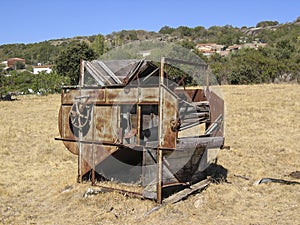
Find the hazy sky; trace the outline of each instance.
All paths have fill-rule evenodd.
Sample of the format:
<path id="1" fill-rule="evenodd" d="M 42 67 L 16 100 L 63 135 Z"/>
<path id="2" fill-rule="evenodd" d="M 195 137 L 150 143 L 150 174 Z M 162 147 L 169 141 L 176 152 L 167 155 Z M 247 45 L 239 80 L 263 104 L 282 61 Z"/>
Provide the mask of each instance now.
<path id="1" fill-rule="evenodd" d="M 104 1 L 100 0 L 53 0 L 49 1 L 45 0 L 16 0 L 4 1 L 0 1 L 0 19 L 1 23 L 0 36 L 0 45 L 14 43 L 32 43 L 44 41 L 52 39 L 67 38 L 77 36 L 86 36 L 98 34 L 109 34 L 115 31 L 134 29 L 141 29 L 149 31 L 159 31 L 161 27 L 166 25 L 175 28 L 182 25 L 190 27 L 201 26 L 208 28 L 215 25 L 218 26 L 231 25 L 235 27 L 248 26 L 246 27 L 256 26 L 257 22 L 268 20 L 277 21 L 280 23 L 293 22 L 300 14 L 300 0 L 266 0 L 268 1 L 258 0 L 241 1 L 235 0 L 211 0 L 207 1 L 195 0 L 183 0 L 179 1 L 173 0 L 150 0 L 144 1 L 130 0 L 118 1 L 108 0 Z"/>

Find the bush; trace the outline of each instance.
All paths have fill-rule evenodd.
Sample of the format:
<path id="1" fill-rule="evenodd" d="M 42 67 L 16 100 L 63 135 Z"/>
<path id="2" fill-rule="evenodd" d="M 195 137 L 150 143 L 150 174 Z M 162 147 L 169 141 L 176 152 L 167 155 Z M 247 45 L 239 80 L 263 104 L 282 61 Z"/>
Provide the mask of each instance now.
<path id="1" fill-rule="evenodd" d="M 13 71 L 10 76 L 1 76 L 0 83 L 0 93 L 5 94 L 9 92 L 18 92 L 29 93 L 29 89 L 33 90 L 36 93 L 42 94 L 55 93 L 59 93 L 62 85 L 70 83 L 69 78 L 59 75 L 55 73 L 49 73 L 44 72 L 37 74 L 33 74 L 27 71 L 19 72 Z"/>

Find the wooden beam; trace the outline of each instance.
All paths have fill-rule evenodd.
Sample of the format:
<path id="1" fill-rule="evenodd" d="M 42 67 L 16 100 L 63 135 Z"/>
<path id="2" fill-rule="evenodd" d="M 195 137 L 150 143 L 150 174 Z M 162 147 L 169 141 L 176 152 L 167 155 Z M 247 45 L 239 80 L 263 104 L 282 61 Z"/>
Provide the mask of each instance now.
<path id="1" fill-rule="evenodd" d="M 203 189 L 208 186 L 211 182 L 211 180 L 210 179 L 206 179 L 196 183 L 188 188 L 184 189 L 181 191 L 174 194 L 167 198 L 162 201 L 162 204 L 156 206 L 149 211 L 144 214 L 146 216 L 148 216 L 152 213 L 159 210 L 160 209 L 165 205 L 169 204 L 173 204 L 187 197 L 193 193 L 202 189 Z"/>
<path id="2" fill-rule="evenodd" d="M 210 184 L 211 180 L 210 179 L 206 179 L 192 185 L 188 188 L 183 189 L 183 190 L 178 192 L 163 200 L 162 204 L 172 204 L 177 202 L 181 200 L 194 192 L 198 191 L 199 190 L 203 189 Z"/>

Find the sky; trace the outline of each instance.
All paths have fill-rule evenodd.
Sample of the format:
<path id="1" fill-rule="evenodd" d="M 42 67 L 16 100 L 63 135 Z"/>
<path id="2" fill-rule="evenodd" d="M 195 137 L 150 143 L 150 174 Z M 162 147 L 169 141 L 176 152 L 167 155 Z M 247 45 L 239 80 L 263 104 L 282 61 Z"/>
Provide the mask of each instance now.
<path id="1" fill-rule="evenodd" d="M 181 26 L 187 26 L 192 28 L 198 26 L 206 27 L 231 25 L 234 27 L 255 27 L 258 22 L 265 21 L 277 21 L 280 23 L 286 23 L 295 21 L 300 15 L 300 0 L 253 0 L 249 1 L 227 0 L 211 0 L 207 1 L 195 0 L 149 0 L 145 1 L 141 0 L 107 0 L 105 1 L 99 0 L 10 0 L 10 1 L 0 1 L 0 45 L 18 43 L 35 43 L 54 39 L 67 38 L 78 36 L 87 36 L 100 34 L 104 35 L 123 30 L 142 30 L 158 32 L 163 26 L 167 26 L 175 28 Z"/>

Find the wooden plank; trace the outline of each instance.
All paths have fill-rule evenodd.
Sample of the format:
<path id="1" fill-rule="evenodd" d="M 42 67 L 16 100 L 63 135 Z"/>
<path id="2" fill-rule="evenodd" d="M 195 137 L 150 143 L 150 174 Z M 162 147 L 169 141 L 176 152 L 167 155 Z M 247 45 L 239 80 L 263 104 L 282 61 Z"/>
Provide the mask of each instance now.
<path id="1" fill-rule="evenodd" d="M 172 204 L 177 202 L 181 200 L 194 192 L 199 191 L 197 190 L 203 189 L 210 184 L 211 180 L 210 179 L 206 179 L 197 183 L 190 186 L 190 187 L 183 190 L 174 194 L 167 198 L 163 200 L 163 204 Z"/>
<path id="2" fill-rule="evenodd" d="M 152 213 L 159 210 L 160 209 L 165 205 L 169 204 L 173 204 L 192 194 L 192 193 L 197 191 L 206 187 L 210 184 L 211 180 L 209 178 L 204 180 L 203 180 L 181 191 L 174 194 L 167 198 L 162 201 L 162 204 L 156 206 L 149 211 L 144 214 L 144 216 L 148 216 Z"/>

